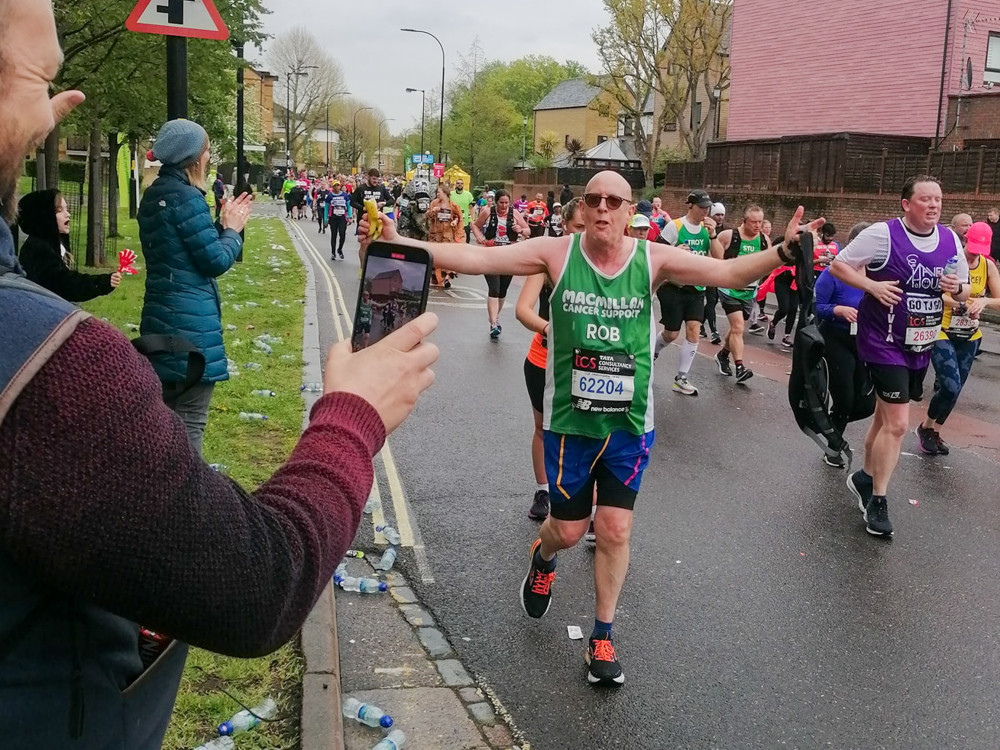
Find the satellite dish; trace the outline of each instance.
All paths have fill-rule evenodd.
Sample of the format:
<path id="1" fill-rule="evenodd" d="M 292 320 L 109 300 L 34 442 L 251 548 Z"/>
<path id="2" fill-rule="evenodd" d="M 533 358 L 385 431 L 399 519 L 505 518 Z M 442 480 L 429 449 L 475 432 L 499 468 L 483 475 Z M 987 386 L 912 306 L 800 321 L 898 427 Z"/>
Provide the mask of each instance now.
<path id="1" fill-rule="evenodd" d="M 965 76 L 965 86 L 967 90 L 971 90 L 972 86 L 973 74 L 973 69 L 971 57 L 970 56 L 967 60 Z"/>

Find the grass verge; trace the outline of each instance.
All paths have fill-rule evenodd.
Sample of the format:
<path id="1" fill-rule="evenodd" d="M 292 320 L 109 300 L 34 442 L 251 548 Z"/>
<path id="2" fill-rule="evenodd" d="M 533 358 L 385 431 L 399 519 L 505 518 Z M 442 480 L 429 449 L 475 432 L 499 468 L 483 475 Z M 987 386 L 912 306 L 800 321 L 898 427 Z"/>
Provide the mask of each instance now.
<path id="1" fill-rule="evenodd" d="M 243 261 L 218 280 L 223 304 L 223 324 L 227 355 L 238 364 L 240 375 L 216 386 L 205 437 L 204 454 L 206 461 L 225 465 L 225 472 L 249 489 L 265 481 L 289 455 L 301 432 L 303 406 L 300 394 L 304 306 L 305 272 L 280 219 L 252 219 L 247 229 L 247 243 Z M 236 659 L 193 649 L 187 663 L 173 715 L 163 747 L 169 750 L 195 747 L 217 735 L 217 726 L 242 708 L 222 691 L 227 691 L 250 707 L 269 695 L 278 702 L 280 719 L 235 738 L 238 750 L 286 750 L 298 746 L 303 664 L 297 643 L 292 643 L 261 659 Z M 137 336 L 146 279 L 135 220 L 121 219 L 119 248 L 131 247 L 139 256 L 140 275 L 125 278 L 116 292 L 83 305 L 89 312 L 118 326 L 130 337 Z M 253 340 L 265 333 L 279 340 L 270 356 L 258 349 Z M 262 422 L 240 422 L 240 411 L 263 413 L 269 418 Z M 274 398 L 251 396 L 253 390 L 275 391 Z M 261 370 L 246 369 L 248 362 L 261 364 Z"/>

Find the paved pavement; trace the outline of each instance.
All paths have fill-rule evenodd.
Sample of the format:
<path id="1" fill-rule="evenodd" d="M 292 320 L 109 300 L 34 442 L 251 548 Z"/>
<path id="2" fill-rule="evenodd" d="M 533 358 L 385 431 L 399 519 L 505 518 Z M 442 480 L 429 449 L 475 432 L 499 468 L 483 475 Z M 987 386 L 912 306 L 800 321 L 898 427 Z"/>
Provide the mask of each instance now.
<path id="1" fill-rule="evenodd" d="M 442 319 L 435 340 L 443 350 L 435 386 L 391 440 L 392 460 L 377 462 L 385 516 L 405 532 L 398 570 L 471 678 L 493 697 L 511 742 L 538 748 L 994 748 L 1000 729 L 1000 669 L 994 626 L 1000 605 L 999 527 L 995 507 L 1000 418 L 998 337 L 992 331 L 947 434 L 955 449 L 949 458 L 920 458 L 908 436 L 889 500 L 897 535 L 891 542 L 869 538 L 843 484 L 845 474 L 821 465 L 816 447 L 796 430 L 784 395 L 789 356 L 752 337 L 746 360 L 758 374 L 745 387 L 719 375 L 707 357 L 699 357 L 691 374 L 701 397 L 675 396 L 667 386 L 678 352 L 671 346 L 657 362 L 657 439 L 636 512 L 631 567 L 616 619 L 616 638 L 628 681 L 613 693 L 586 686 L 582 642 L 568 640 L 566 625 L 590 629 L 592 618 L 592 555 L 585 547 L 560 554 L 554 601 L 547 618 L 531 622 L 520 609 L 516 593 L 538 527 L 525 516 L 533 485 L 528 450 L 531 421 L 521 370 L 529 336 L 506 310 L 501 342 L 488 340 L 485 310 L 470 298 L 485 285 L 479 279 L 458 279 L 470 300 L 435 292 L 431 307 Z M 386 599 L 337 594 L 343 688 L 383 700 L 415 723 L 421 712 L 435 716 L 440 739 L 425 739 L 413 747 L 474 747 L 450 726 L 462 702 L 438 693 L 443 677 L 430 648 L 440 641 L 399 625 L 404 612 Z M 356 244 L 346 261 L 332 266 L 350 308 L 357 290 Z M 365 522 L 356 543 L 363 549 L 379 549 L 371 522 Z M 335 340 L 335 322 L 321 314 L 321 349 Z M 847 436 L 860 449 L 865 425 L 851 425 Z M 364 747 L 353 740 L 359 728 L 348 727 L 348 747 Z M 319 310 L 327 305 L 319 282 Z"/>

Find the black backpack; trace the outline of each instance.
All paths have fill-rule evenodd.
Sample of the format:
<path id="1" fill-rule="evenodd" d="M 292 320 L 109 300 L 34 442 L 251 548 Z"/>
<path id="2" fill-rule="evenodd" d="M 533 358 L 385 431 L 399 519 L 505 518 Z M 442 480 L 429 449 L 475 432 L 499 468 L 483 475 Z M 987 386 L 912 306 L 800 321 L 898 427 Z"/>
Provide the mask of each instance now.
<path id="1" fill-rule="evenodd" d="M 817 443 L 829 458 L 844 457 L 848 473 L 853 459 L 851 448 L 841 433 L 834 425 L 830 415 L 829 372 L 825 356 L 825 341 L 816 323 L 814 303 L 813 236 L 804 232 L 800 239 L 801 247 L 796 270 L 796 281 L 800 303 L 798 325 L 794 340 L 792 369 L 788 387 L 788 398 L 794 417 L 801 431 Z M 863 404 L 856 404 L 851 420 L 863 419 L 872 414 L 875 404 L 869 399 L 865 399 Z"/>

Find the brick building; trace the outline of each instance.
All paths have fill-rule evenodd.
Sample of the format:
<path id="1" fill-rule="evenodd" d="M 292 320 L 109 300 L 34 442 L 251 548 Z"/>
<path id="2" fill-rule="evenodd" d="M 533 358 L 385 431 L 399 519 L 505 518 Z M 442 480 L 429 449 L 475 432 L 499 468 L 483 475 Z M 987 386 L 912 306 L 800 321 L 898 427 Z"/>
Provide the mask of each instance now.
<path id="1" fill-rule="evenodd" d="M 994 0 L 840 0 L 830 3 L 802 3 L 785 0 L 742 0 L 734 3 L 731 48 L 732 84 L 727 136 L 734 141 L 844 131 L 916 136 L 935 138 L 946 132 L 945 115 L 951 99 L 958 96 L 961 79 L 971 59 L 972 86 L 962 92 L 967 97 L 985 92 L 1000 81 L 1000 3 Z M 782 34 L 780 43 L 774 43 L 776 30 L 793 30 Z"/>
<path id="2" fill-rule="evenodd" d="M 600 88 L 591 85 L 583 78 L 565 80 L 556 86 L 535 106 L 533 114 L 534 151 L 538 152 L 542 137 L 549 133 L 558 135 L 559 147 L 565 149 L 571 140 L 579 140 L 585 150 L 616 136 L 618 125 L 617 115 L 603 116 L 593 104 L 602 96 L 607 99 L 608 108 L 614 111 L 613 98 L 608 94 L 603 94 Z"/>

